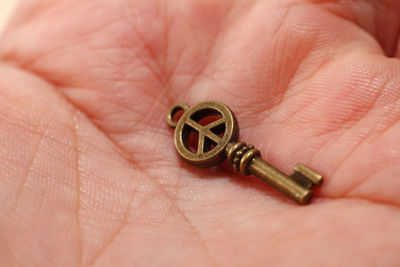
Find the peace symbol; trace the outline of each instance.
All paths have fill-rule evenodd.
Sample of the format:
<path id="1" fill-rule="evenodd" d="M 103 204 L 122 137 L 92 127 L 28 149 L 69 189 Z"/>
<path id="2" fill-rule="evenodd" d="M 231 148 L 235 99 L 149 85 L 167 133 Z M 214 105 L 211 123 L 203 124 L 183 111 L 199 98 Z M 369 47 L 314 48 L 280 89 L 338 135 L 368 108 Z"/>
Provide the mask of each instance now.
<path id="1" fill-rule="evenodd" d="M 225 148 L 227 144 L 238 139 L 238 127 L 236 119 L 234 115 L 228 107 L 223 104 L 216 102 L 203 102 L 189 109 L 186 105 L 184 109 L 185 112 L 176 124 L 175 133 L 175 145 L 178 152 L 183 159 L 193 165 L 203 167 L 209 167 L 217 164 L 221 161 L 225 159 Z M 197 152 L 192 152 L 189 148 L 188 141 L 190 132 L 195 131 L 198 135 L 198 139 Z M 218 119 L 205 125 L 200 124 L 199 121 L 210 116 L 218 116 Z"/>

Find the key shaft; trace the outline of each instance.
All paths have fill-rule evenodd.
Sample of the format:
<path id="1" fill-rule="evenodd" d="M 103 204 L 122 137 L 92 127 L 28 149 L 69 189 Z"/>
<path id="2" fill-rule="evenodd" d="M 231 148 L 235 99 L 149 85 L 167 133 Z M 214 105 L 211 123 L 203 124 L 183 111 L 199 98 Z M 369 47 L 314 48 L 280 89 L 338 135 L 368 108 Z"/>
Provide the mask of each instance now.
<path id="1" fill-rule="evenodd" d="M 293 200 L 300 204 L 306 204 L 310 202 L 313 193 L 311 189 L 306 188 L 300 185 L 296 182 L 293 179 L 265 161 L 260 157 L 255 157 L 248 166 L 249 172 L 270 185 Z"/>
<path id="2" fill-rule="evenodd" d="M 307 204 L 311 201 L 313 193 L 311 187 L 320 185 L 322 181 L 322 176 L 314 172 L 302 164 L 297 165 L 293 173 L 290 177 L 261 158 L 260 152 L 252 146 L 249 146 L 243 143 L 239 142 L 237 143 L 230 143 L 226 148 L 226 156 L 235 169 L 245 175 L 249 175 L 252 174 L 270 185 L 296 202 L 303 205 Z"/>

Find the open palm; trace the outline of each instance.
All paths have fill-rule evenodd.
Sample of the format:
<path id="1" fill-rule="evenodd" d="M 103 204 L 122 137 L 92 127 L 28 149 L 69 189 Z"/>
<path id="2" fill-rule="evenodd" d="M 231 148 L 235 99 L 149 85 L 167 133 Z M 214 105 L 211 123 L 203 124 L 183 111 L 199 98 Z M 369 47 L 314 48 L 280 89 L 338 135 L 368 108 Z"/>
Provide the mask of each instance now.
<path id="1" fill-rule="evenodd" d="M 395 0 L 367 1 L 277 0 L 243 1 L 213 0 L 118 0 L 114 1 L 98 0 L 25 0 L 0 41 L 0 266 L 332 266 L 400 266 L 400 65 L 397 40 L 400 27 L 400 4 Z M 324 175 L 325 181 L 311 205 L 300 207 L 253 177 L 244 177 L 230 170 L 226 162 L 212 169 L 200 169 L 183 163 L 174 149 L 173 133 L 164 120 L 170 105 L 178 102 L 193 105 L 206 100 L 220 101 L 230 106 L 238 118 L 242 140 L 256 145 L 268 161 L 288 173 L 298 161 L 304 163 Z"/>

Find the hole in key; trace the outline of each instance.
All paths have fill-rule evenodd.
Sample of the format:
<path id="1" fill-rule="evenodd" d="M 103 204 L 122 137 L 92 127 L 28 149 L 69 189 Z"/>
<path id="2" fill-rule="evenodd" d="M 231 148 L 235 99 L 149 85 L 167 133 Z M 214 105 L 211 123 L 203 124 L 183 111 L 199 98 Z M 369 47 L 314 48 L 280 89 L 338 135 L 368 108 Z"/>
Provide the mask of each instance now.
<path id="1" fill-rule="evenodd" d="M 203 126 L 205 126 L 209 124 L 222 118 L 222 116 L 216 115 L 211 115 L 200 119 L 199 121 L 198 119 L 198 123 Z"/>
<path id="2" fill-rule="evenodd" d="M 225 133 L 226 127 L 225 123 L 221 124 L 209 130 L 212 132 L 217 135 L 221 138 L 223 138 L 223 137 Z"/>
<path id="3" fill-rule="evenodd" d="M 216 147 L 217 145 L 217 143 L 207 137 L 205 137 L 204 152 L 206 152 L 210 151 Z"/>
<path id="4" fill-rule="evenodd" d="M 180 118 L 181 118 L 185 111 L 182 109 L 178 109 L 174 111 L 172 117 L 173 121 L 178 122 Z"/>
<path id="5" fill-rule="evenodd" d="M 198 131 L 187 125 L 185 125 L 183 129 L 183 132 L 187 134 L 184 137 L 184 144 L 186 148 L 190 151 L 196 154 L 198 149 L 199 135 Z"/>

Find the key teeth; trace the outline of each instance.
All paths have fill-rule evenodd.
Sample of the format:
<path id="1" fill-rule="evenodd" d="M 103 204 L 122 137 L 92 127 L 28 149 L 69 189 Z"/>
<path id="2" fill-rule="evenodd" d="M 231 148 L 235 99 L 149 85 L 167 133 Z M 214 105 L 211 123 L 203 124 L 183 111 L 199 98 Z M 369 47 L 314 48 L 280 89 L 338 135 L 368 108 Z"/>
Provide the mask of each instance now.
<path id="1" fill-rule="evenodd" d="M 244 143 L 240 142 L 233 144 L 226 149 L 227 158 L 236 171 L 240 172 L 244 175 L 251 175 L 248 171 L 248 167 L 252 159 L 258 156 L 260 156 L 260 152 L 251 145 L 248 145 Z"/>
<path id="2" fill-rule="evenodd" d="M 323 179 L 322 175 L 321 175 L 309 168 L 303 164 L 297 164 L 294 169 L 294 171 L 292 175 L 291 174 L 292 179 L 293 179 L 300 184 L 308 188 L 310 188 L 313 186 L 319 186 L 323 183 Z"/>

